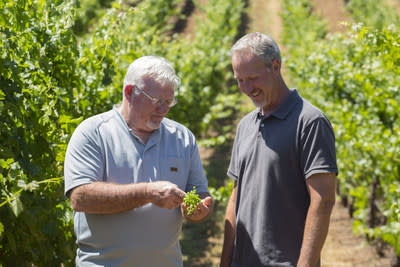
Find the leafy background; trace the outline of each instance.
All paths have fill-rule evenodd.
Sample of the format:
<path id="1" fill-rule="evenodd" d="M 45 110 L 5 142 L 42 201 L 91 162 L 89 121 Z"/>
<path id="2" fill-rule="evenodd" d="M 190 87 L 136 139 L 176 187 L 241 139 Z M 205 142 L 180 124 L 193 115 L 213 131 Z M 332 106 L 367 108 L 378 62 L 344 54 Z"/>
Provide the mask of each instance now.
<path id="1" fill-rule="evenodd" d="M 182 34 L 176 25 L 185 20 L 185 10 L 191 1 L 175 0 L 168 1 L 146 0 L 125 2 L 106 0 L 28 0 L 4 1 L 0 1 L 0 141 L 0 266 L 73 266 L 75 251 L 75 239 L 72 226 L 72 209 L 63 194 L 63 167 L 65 151 L 69 139 L 76 126 L 85 118 L 108 110 L 122 99 L 121 89 L 126 68 L 135 58 L 149 54 L 164 56 L 172 62 L 182 80 L 182 85 L 177 95 L 180 104 L 169 113 L 170 117 L 188 126 L 198 136 L 200 147 L 211 147 L 217 151 L 229 147 L 233 137 L 235 117 L 245 111 L 231 74 L 229 51 L 232 44 L 243 32 L 247 9 L 246 2 L 235 0 L 224 1 L 210 0 L 206 4 L 195 1 L 196 8 L 202 11 L 192 38 Z M 399 104 L 400 66 L 399 16 L 394 10 L 376 1 L 348 0 L 346 6 L 354 21 L 343 34 L 328 34 L 323 20 L 312 12 L 312 3 L 308 0 L 283 0 L 283 43 L 287 50 L 286 60 L 292 84 L 298 87 L 301 94 L 323 110 L 330 119 L 336 132 L 338 160 L 340 171 L 338 193 L 355 219 L 354 230 L 366 235 L 369 240 L 390 245 L 400 256 L 400 187 Z M 220 217 L 233 185 L 208 169 L 210 190 L 217 202 L 216 217 L 202 226 L 200 232 L 210 236 L 221 230 L 212 227 L 215 219 Z M 198 237 L 191 226 L 184 226 L 183 248 L 195 248 L 184 251 L 186 263 L 205 255 L 195 241 Z M 229 152 L 223 155 L 229 159 Z"/>

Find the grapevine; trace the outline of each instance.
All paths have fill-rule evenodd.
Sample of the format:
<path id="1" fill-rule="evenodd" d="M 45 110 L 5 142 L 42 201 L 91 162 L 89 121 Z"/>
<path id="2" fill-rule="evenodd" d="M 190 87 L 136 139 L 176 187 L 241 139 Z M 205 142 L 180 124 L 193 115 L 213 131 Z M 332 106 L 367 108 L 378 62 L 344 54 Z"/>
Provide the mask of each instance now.
<path id="1" fill-rule="evenodd" d="M 287 12 L 283 18 L 285 31 L 284 40 L 292 59 L 288 67 L 292 80 L 299 89 L 301 95 L 323 110 L 333 125 L 335 132 L 339 173 L 339 195 L 353 217 L 355 231 L 366 234 L 368 239 L 377 243 L 383 241 L 392 246 L 400 260 L 400 230 L 399 226 L 400 206 L 399 174 L 400 166 L 398 157 L 400 140 L 398 136 L 400 121 L 398 114 L 400 100 L 399 95 L 400 82 L 399 77 L 400 48 L 399 30 L 395 25 L 400 18 L 391 19 L 392 26 L 386 26 L 366 15 L 366 11 L 360 11 L 358 1 L 351 1 L 352 9 L 357 10 L 368 20 L 362 22 L 369 27 L 358 24 L 349 24 L 347 34 L 324 35 L 325 30 L 318 17 L 311 15 L 310 0 L 284 0 Z M 362 1 L 364 7 L 375 11 L 374 1 Z M 382 10 L 383 16 L 389 18 L 391 12 Z M 313 30 L 308 26 L 313 24 Z"/>
<path id="2" fill-rule="evenodd" d="M 83 119 L 108 110 L 121 100 L 120 90 L 127 67 L 135 58 L 151 54 L 167 57 L 183 81 L 177 96 L 179 100 L 179 108 L 170 110 L 169 117 L 189 127 L 200 139 L 210 128 L 217 129 L 216 119 L 229 118 L 237 108 L 240 98 L 235 87 L 230 85 L 231 72 L 226 71 L 230 64 L 230 58 L 226 56 L 238 32 L 244 5 L 240 0 L 221 1 L 211 0 L 203 6 L 202 23 L 197 27 L 192 41 L 178 34 L 171 36 L 169 32 L 174 23 L 172 17 L 181 15 L 180 0 L 165 1 L 147 0 L 139 1 L 135 8 L 117 1 L 92 1 L 78 5 L 77 1 L 42 0 L 18 1 L 0 1 L 0 123 L 0 266 L 17 265 L 54 266 L 62 264 L 66 266 L 72 265 L 76 247 L 73 229 L 73 212 L 69 200 L 65 198 L 62 177 L 65 152 L 71 134 Z M 211 138 L 204 143 L 210 146 L 223 143 L 232 130 L 225 126 L 220 136 Z M 195 109 L 200 120 L 187 116 L 187 110 Z M 86 16 L 93 11 L 95 17 Z M 51 245 L 52 253 L 45 249 Z"/>
<path id="3" fill-rule="evenodd" d="M 184 202 L 187 208 L 187 215 L 192 215 L 197 207 L 197 204 L 201 202 L 201 200 L 196 192 L 196 188 L 194 187 L 193 186 L 193 190 L 187 193 L 184 199 Z"/>

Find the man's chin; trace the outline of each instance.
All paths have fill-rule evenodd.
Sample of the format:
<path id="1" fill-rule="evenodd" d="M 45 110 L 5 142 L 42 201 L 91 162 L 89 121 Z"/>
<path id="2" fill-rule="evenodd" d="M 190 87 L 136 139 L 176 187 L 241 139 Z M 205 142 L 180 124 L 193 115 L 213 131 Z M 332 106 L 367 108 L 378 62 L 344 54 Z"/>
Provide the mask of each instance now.
<path id="1" fill-rule="evenodd" d="M 157 122 L 151 121 L 147 121 L 146 126 L 147 124 L 147 127 L 153 130 L 155 130 L 159 128 L 160 128 L 161 124 L 161 121 Z"/>
<path id="2" fill-rule="evenodd" d="M 267 101 L 265 100 L 261 102 L 262 101 L 256 101 L 252 99 L 251 99 L 255 107 L 259 108 L 263 108 L 267 103 Z"/>

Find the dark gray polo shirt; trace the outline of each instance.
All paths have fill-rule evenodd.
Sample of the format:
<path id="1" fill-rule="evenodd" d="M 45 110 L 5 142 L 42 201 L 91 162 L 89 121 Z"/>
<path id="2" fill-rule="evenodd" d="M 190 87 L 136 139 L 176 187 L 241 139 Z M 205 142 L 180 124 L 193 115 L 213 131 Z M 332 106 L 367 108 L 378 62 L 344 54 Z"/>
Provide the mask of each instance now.
<path id="1" fill-rule="evenodd" d="M 296 266 L 300 252 L 307 213 L 310 202 L 305 180 L 312 175 L 318 173 L 337 173 L 334 131 L 330 123 L 320 110 L 299 96 L 294 89 L 285 100 L 270 116 L 262 117 L 257 109 L 245 116 L 239 123 L 233 148 L 231 160 L 227 175 L 236 180 L 238 184 L 236 206 L 236 237 L 232 267 L 285 266 Z"/>

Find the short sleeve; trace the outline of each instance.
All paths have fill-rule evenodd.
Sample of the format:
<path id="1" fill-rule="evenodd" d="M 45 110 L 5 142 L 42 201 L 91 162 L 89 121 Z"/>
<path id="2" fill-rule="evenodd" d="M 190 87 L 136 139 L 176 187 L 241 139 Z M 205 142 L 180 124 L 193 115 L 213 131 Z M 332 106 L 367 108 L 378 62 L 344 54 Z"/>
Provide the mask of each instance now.
<path id="1" fill-rule="evenodd" d="M 104 159 L 97 135 L 96 128 L 90 125 L 89 121 L 85 121 L 80 125 L 79 125 L 73 134 L 69 142 L 66 153 L 64 165 L 64 172 L 65 194 L 66 196 L 70 190 L 80 185 L 91 183 L 96 181 L 100 181 L 103 179 L 104 165 Z"/>
<path id="2" fill-rule="evenodd" d="M 233 146 L 232 151 L 231 158 L 227 173 L 228 176 L 233 179 L 236 180 L 238 179 L 238 175 L 239 171 L 238 170 L 239 166 L 238 161 L 238 157 L 239 139 L 239 126 L 238 126 L 236 135 L 235 137 Z"/>
<path id="3" fill-rule="evenodd" d="M 312 175 L 318 173 L 338 173 L 336 159 L 335 140 L 333 128 L 329 122 L 324 116 L 311 122 L 304 130 L 301 136 L 300 159 L 300 167 L 302 170 L 306 179 Z"/>

